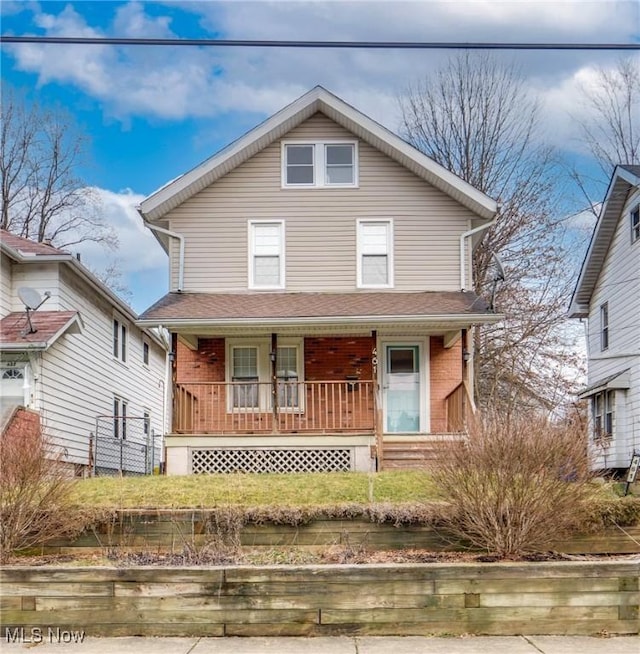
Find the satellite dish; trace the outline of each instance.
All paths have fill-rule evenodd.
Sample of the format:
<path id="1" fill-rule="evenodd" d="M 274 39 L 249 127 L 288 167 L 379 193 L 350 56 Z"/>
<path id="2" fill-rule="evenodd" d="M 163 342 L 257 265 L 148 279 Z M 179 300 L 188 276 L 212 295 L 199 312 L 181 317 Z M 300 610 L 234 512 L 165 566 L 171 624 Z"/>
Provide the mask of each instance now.
<path id="1" fill-rule="evenodd" d="M 40 295 L 38 291 L 33 288 L 29 287 L 20 287 L 17 292 L 20 299 L 28 310 L 35 310 L 42 304 L 43 300 Z"/>
<path id="2" fill-rule="evenodd" d="M 26 310 L 27 320 L 28 325 L 22 332 L 23 336 L 37 332 L 37 330 L 33 325 L 31 319 L 30 312 L 37 310 L 52 294 L 47 290 L 44 294 L 44 298 L 41 297 L 38 291 L 30 287 L 20 287 L 17 292 L 18 296 L 25 306 Z"/>

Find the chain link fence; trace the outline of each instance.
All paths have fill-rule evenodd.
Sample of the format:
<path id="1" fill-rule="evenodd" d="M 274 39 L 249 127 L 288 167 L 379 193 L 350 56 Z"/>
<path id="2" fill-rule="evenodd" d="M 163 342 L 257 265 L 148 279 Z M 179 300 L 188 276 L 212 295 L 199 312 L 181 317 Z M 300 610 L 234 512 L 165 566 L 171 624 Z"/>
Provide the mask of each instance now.
<path id="1" fill-rule="evenodd" d="M 150 475 L 154 473 L 154 468 L 160 464 L 161 445 L 160 440 L 150 427 L 149 417 L 97 416 L 93 450 L 93 475 L 98 476 L 131 475 Z"/>

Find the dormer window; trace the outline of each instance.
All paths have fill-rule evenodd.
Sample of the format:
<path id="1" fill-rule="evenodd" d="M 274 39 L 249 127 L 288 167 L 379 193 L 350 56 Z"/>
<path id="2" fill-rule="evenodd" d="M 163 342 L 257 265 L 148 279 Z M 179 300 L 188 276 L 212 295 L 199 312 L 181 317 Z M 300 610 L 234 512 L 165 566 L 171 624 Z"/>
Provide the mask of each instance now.
<path id="1" fill-rule="evenodd" d="M 282 142 L 282 184 L 283 188 L 302 187 L 318 188 L 331 187 L 357 187 L 357 143 L 353 141 L 341 141 L 331 142 L 320 141 L 316 142 Z"/>

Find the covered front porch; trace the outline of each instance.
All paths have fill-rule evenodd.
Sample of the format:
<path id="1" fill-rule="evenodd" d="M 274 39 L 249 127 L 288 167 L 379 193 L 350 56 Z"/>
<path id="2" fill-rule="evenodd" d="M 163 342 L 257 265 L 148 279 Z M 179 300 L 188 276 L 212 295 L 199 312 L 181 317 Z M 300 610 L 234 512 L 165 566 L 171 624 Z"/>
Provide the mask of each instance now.
<path id="1" fill-rule="evenodd" d="M 473 385 L 472 331 L 477 324 L 498 320 L 473 293 L 457 292 L 370 293 L 325 293 L 169 294 L 147 312 L 140 324 L 164 326 L 172 333 L 172 431 L 165 438 L 168 474 L 210 473 L 236 471 L 289 472 L 384 469 L 387 464 L 400 468 L 404 462 L 427 461 L 435 443 L 442 447 L 462 434 L 473 408 L 470 390 Z"/>

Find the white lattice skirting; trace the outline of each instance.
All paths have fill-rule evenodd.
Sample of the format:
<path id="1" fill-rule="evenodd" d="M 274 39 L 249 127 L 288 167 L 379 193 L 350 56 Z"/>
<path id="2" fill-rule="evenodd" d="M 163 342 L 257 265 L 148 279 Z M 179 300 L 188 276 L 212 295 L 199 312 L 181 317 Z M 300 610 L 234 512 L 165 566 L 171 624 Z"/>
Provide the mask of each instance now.
<path id="1" fill-rule="evenodd" d="M 242 448 L 216 448 L 198 449 L 193 448 L 191 452 L 191 474 L 250 473 L 298 473 L 321 472 L 342 472 L 354 470 L 353 452 L 351 448 L 336 449 L 332 448 L 298 448 L 294 449 Z"/>

